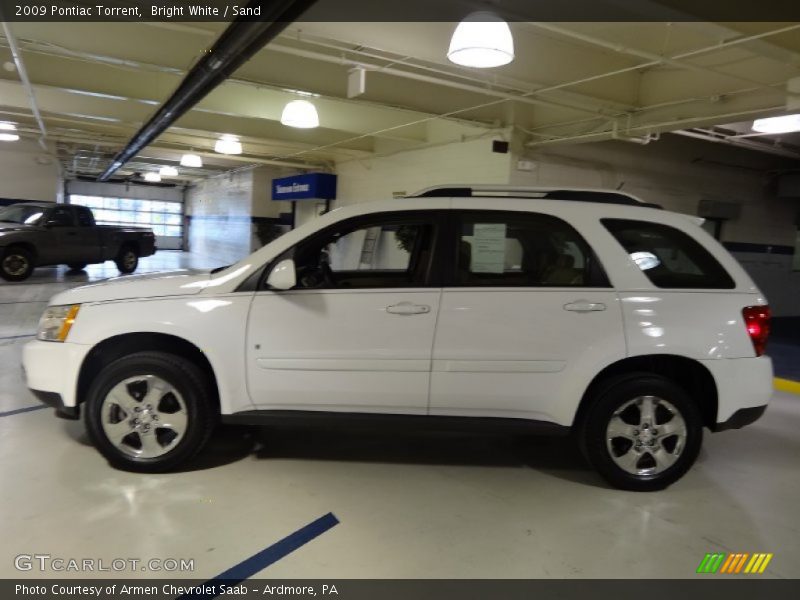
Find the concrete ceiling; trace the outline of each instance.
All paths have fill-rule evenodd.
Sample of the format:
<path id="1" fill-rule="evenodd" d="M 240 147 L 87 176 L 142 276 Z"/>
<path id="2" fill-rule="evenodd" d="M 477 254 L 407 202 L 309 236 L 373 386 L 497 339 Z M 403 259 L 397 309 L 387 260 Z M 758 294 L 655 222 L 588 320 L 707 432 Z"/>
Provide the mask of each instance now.
<path id="1" fill-rule="evenodd" d="M 181 169 L 180 180 L 189 180 L 238 167 L 262 163 L 315 168 L 329 167 L 336 161 L 392 152 L 516 129 L 531 147 L 619 138 L 643 138 L 671 130 L 701 130 L 732 123 L 749 123 L 753 118 L 786 113 L 788 80 L 800 77 L 800 23 L 511 23 L 517 58 L 506 67 L 484 70 L 461 68 L 448 62 L 445 55 L 454 23 L 297 23 L 289 28 L 182 118 L 120 173 L 126 175 L 177 163 L 182 153 L 192 150 L 205 156 L 204 170 Z M 174 89 L 183 76 L 224 29 L 224 23 L 14 23 L 8 25 L 20 48 L 47 134 L 68 174 L 96 175 Z M 23 135 L 40 136 L 28 96 L 15 69 L 0 69 L 0 119 L 17 122 Z M 321 126 L 313 130 L 290 129 L 279 122 L 283 105 L 308 93 L 319 111 Z M 212 152 L 215 140 L 224 132 L 241 136 L 244 155 L 228 158 Z M 366 94 L 347 99 L 347 74 L 354 67 L 366 68 Z M 0 65 L 12 60 L 7 38 L 0 36 Z"/>

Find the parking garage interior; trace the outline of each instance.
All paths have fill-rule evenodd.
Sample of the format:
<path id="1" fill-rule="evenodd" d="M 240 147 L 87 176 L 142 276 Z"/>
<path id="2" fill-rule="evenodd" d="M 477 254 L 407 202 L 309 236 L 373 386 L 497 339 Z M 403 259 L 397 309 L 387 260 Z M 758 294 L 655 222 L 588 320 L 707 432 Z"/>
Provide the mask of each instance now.
<path id="1" fill-rule="evenodd" d="M 212 580 L 313 523 L 323 523 L 307 543 L 271 562 L 257 562 L 247 577 L 286 579 L 684 579 L 699 577 L 698 565 L 707 553 L 772 553 L 764 578 L 800 578 L 797 507 L 800 495 L 800 195 L 800 22 L 743 20 L 557 21 L 508 17 L 514 60 L 494 68 L 467 67 L 448 60 L 448 49 L 459 19 L 406 22 L 313 21 L 299 14 L 196 97 L 184 98 L 181 87 L 215 56 L 235 22 L 228 20 L 59 21 L 28 19 L 3 22 L 0 48 L 0 204 L 61 203 L 90 207 L 98 224 L 151 228 L 158 252 L 140 259 L 134 276 L 181 269 L 216 269 L 236 262 L 286 233 L 338 208 L 373 200 L 398 199 L 437 184 L 618 190 L 696 218 L 739 261 L 767 299 L 773 315 L 767 353 L 774 363 L 774 393 L 765 416 L 742 431 L 707 434 L 697 464 L 682 480 L 660 492 L 640 494 L 613 489 L 591 470 L 574 446 L 564 439 L 408 432 L 390 436 L 368 431 L 275 431 L 260 427 L 220 426 L 202 455 L 175 473 L 139 474 L 113 469 L 90 445 L 82 421 L 59 420 L 29 392 L 20 366 L 22 347 L 35 337 L 40 316 L 54 294 L 121 275 L 112 260 L 75 270 L 64 264 L 37 267 L 25 281 L 0 283 L 0 579 L 44 576 L 20 570 L 16 556 L 30 554 L 107 559 L 132 556 L 194 559 L 191 579 Z M 316 175 L 335 176 L 335 188 L 315 196 L 282 197 L 275 182 Z M 288 106 L 312 110 L 311 123 L 286 124 Z M 757 120 L 788 118 L 789 130 L 754 130 Z M 171 101 L 184 102 L 169 120 L 160 117 Z M 54 577 L 87 577 L 86 573 L 49 573 Z"/>

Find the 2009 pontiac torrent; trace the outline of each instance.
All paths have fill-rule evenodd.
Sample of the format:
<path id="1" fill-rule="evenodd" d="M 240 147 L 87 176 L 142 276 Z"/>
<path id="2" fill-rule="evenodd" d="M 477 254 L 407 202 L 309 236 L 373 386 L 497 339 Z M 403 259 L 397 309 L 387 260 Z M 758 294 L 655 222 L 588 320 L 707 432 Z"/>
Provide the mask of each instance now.
<path id="1" fill-rule="evenodd" d="M 763 353 L 769 330 L 769 307 L 754 283 L 728 252 L 699 226 L 699 219 L 665 211 L 616 191 L 471 186 L 427 189 L 413 197 L 341 207 L 284 235 L 233 266 L 208 272 L 183 271 L 145 276 L 126 276 L 54 295 L 42 317 L 37 338 L 25 346 L 23 359 L 29 387 L 62 416 L 76 419 L 82 411 L 92 441 L 113 466 L 140 471 L 165 471 L 176 467 L 203 448 L 216 422 L 346 425 L 353 421 L 390 421 L 410 427 L 574 433 L 589 461 L 613 486 L 634 490 L 658 490 L 678 480 L 697 459 L 704 428 L 714 431 L 743 427 L 763 414 L 772 391 L 772 363 Z"/>

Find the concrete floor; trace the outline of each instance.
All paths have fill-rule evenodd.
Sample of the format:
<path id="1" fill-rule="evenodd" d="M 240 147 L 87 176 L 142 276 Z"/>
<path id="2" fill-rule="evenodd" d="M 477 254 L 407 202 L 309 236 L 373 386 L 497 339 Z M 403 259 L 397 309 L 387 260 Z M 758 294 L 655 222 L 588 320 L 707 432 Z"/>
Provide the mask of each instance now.
<path id="1" fill-rule="evenodd" d="M 211 578 L 331 511 L 340 523 L 258 574 L 268 578 L 495 578 L 584 577 L 691 578 L 706 552 L 774 552 L 766 577 L 800 578 L 800 520 L 796 517 L 800 498 L 800 397 L 777 392 L 767 413 L 757 424 L 739 431 L 707 435 L 698 463 L 686 477 L 664 492 L 637 494 L 609 489 L 583 462 L 567 440 L 546 439 L 528 440 L 431 435 L 383 436 L 328 433 L 281 433 L 231 428 L 219 430 L 208 450 L 183 472 L 159 475 L 139 475 L 112 470 L 87 442 L 82 423 L 57 420 L 48 409 L 6 414 L 37 403 L 22 384 L 19 367 L 20 349 L 32 333 L 48 296 L 80 281 L 116 274 L 110 264 L 79 276 L 65 275 L 63 268 L 41 270 L 26 284 L 0 284 L 0 415 L 0 536 L 0 578 L 43 576 L 14 570 L 15 555 L 38 553 L 67 558 L 194 558 L 193 578 Z M 173 266 L 204 266 L 203 261 L 184 253 L 164 253 L 142 261 L 142 271 Z M 86 577 L 79 573 L 51 573 L 44 576 Z M 123 573 L 132 576 L 160 576 L 156 573 Z"/>

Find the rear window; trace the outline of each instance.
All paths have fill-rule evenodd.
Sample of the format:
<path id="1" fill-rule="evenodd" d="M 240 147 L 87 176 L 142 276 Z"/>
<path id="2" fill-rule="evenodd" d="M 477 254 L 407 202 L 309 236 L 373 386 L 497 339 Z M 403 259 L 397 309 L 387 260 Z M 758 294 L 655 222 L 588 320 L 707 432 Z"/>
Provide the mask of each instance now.
<path id="1" fill-rule="evenodd" d="M 662 288 L 695 289 L 730 289 L 735 287 L 734 281 L 719 263 L 701 244 L 685 233 L 672 227 L 661 224 L 643 221 L 616 219 L 601 219 L 602 223 L 623 247 L 632 259 L 655 286 Z"/>

